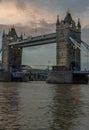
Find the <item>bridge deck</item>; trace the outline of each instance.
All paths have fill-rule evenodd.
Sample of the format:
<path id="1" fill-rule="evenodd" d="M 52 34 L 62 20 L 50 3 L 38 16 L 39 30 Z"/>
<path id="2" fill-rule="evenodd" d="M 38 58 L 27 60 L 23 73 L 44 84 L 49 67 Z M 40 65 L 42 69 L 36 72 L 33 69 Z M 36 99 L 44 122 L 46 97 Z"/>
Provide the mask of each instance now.
<path id="1" fill-rule="evenodd" d="M 56 33 L 50 33 L 52 34 L 42 35 L 34 37 L 32 37 L 25 39 L 21 41 L 13 42 L 9 44 L 9 46 L 16 45 L 20 47 L 28 47 L 42 45 L 52 43 L 56 43 Z"/>

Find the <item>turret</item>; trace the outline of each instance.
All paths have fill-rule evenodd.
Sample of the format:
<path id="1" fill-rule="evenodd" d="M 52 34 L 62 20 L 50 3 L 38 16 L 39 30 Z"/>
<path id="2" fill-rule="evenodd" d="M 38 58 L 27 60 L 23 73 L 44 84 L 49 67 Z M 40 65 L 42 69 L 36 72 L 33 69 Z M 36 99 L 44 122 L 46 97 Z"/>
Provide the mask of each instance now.
<path id="1" fill-rule="evenodd" d="M 77 25 L 79 29 L 81 29 L 80 18 L 78 18 L 78 22 Z"/>
<path id="2" fill-rule="evenodd" d="M 57 15 L 57 19 L 56 26 L 59 26 L 60 25 L 59 16 L 60 15 Z"/>
<path id="3" fill-rule="evenodd" d="M 6 37 L 5 36 L 5 30 L 3 30 L 3 33 L 2 38 Z"/>
<path id="4" fill-rule="evenodd" d="M 61 23 L 59 20 L 59 15 L 57 15 L 56 28 L 57 35 L 59 35 Z M 57 40 L 58 40 L 58 39 L 57 38 Z"/>
<path id="5" fill-rule="evenodd" d="M 66 17 L 64 19 L 64 23 L 66 23 L 70 25 L 72 23 L 72 19 L 71 14 L 69 10 L 69 8 L 66 14 Z"/>
<path id="6" fill-rule="evenodd" d="M 21 40 L 23 40 L 23 36 L 21 31 L 20 39 L 21 37 Z"/>
<path id="7" fill-rule="evenodd" d="M 15 29 L 14 26 L 10 29 L 12 30 L 9 30 L 8 35 L 10 40 L 13 41 L 17 41 L 17 39 L 18 37 Z"/>

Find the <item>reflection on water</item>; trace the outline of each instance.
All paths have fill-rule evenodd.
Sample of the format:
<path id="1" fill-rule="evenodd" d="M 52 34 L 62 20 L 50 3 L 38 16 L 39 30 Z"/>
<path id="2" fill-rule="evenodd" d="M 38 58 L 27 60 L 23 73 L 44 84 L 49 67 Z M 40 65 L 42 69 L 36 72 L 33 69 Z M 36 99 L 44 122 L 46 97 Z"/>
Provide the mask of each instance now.
<path id="1" fill-rule="evenodd" d="M 18 105 L 19 101 L 18 92 L 17 88 L 18 87 L 14 88 L 15 87 L 15 83 L 13 87 L 12 85 L 7 83 L 8 84 L 4 83 L 6 84 L 0 84 L 1 85 L 0 88 L 1 86 L 0 91 L 0 129 L 7 130 L 13 130 L 19 128 L 18 119 L 18 114 L 19 116 L 18 110 L 19 112 L 19 103 Z"/>
<path id="2" fill-rule="evenodd" d="M 58 84 L 60 85 L 51 84 L 47 84 L 44 82 L 40 82 L 36 81 L 38 82 L 20 83 L 0 83 L 0 130 L 88 130 L 89 128 L 89 122 L 88 124 L 89 116 L 89 89 L 88 85 L 64 85 Z"/>
<path id="3" fill-rule="evenodd" d="M 76 88 L 76 86 L 67 85 L 63 86 L 63 85 L 61 86 L 56 86 L 54 100 L 54 105 L 52 110 L 53 114 L 53 119 L 54 117 L 53 123 L 53 127 L 52 125 L 53 130 L 55 129 L 60 130 L 58 129 L 63 130 L 72 130 L 74 125 L 74 119 L 78 118 L 79 115 L 81 110 L 80 105 L 81 107 L 80 94 L 79 88 Z"/>

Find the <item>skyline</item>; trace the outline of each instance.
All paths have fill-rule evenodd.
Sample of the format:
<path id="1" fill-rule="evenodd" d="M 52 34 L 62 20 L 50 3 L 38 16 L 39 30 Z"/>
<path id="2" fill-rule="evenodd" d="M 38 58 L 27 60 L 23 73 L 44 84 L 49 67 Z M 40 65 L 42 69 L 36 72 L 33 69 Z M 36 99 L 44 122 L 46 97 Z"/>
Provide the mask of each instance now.
<path id="1" fill-rule="evenodd" d="M 14 1 L 8 0 L 0 0 L 0 23 L 1 27 L 0 32 L 2 33 L 3 27 L 4 29 L 6 28 L 1 25 L 7 25 L 7 26 L 6 30 L 12 27 L 12 25 L 15 25 L 17 32 L 17 33 L 21 33 L 23 30 L 26 34 L 26 36 L 33 35 L 45 34 L 46 33 L 54 32 L 56 28 L 55 24 L 56 22 L 57 15 L 59 15 L 60 20 L 64 19 L 65 16 L 68 9 L 69 8 L 73 18 L 77 23 L 79 17 L 81 22 L 83 32 L 82 34 L 82 38 L 87 41 L 89 41 L 88 34 L 86 33 L 86 29 L 88 33 L 89 31 L 89 2 L 88 0 L 84 1 L 78 0 L 61 0 L 63 1 L 57 0 L 44 0 L 46 1 L 40 0 L 17 0 L 12 0 Z M 24 49 L 23 58 L 23 63 L 29 64 L 33 63 L 34 64 L 47 64 L 49 60 L 52 64 L 55 64 L 56 49 L 56 45 L 54 44 L 55 45 L 50 44 L 52 45 L 36 47 Z M 86 62 L 85 60 L 86 56 L 84 56 L 83 61 Z M 86 64 L 85 62 L 84 64 Z"/>

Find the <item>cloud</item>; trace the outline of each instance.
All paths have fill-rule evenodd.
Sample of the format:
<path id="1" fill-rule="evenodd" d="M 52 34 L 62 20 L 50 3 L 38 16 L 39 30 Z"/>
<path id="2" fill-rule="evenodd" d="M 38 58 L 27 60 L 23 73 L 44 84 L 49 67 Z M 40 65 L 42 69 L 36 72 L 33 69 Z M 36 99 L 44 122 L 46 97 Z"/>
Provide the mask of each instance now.
<path id="1" fill-rule="evenodd" d="M 23 1 L 25 0 L 13 0 L 17 3 L 18 7 L 22 8 L 27 6 L 26 5 L 26 4 L 30 5 L 30 4 L 35 6 L 41 8 L 49 10 L 55 9 L 56 10 L 60 9 L 59 10 L 61 9 L 64 10 L 64 7 L 65 9 L 70 8 L 74 11 L 79 11 L 77 12 L 85 11 L 89 5 L 89 1 L 87 0 L 86 1 L 80 0 L 54 0 L 56 1 L 52 0 L 29 0 L 31 1 L 27 0 Z"/>
<path id="2" fill-rule="evenodd" d="M 78 0 L 54 0 L 56 1 L 52 0 L 12 0 L 14 1 L 8 0 L 1 0 L 0 3 L 0 23 L 9 24 L 11 24 L 20 23 L 24 25 L 26 24 L 30 24 L 30 22 L 34 22 L 35 23 L 40 21 L 44 19 L 48 22 L 50 23 L 54 23 L 56 20 L 56 15 L 58 14 L 60 15 L 60 19 L 63 19 L 65 16 L 67 10 L 69 7 L 72 14 L 73 14 L 74 18 L 80 17 L 83 25 L 83 28 L 87 23 L 88 25 L 89 19 L 89 2 L 88 0 L 84 1 Z"/>
<path id="3" fill-rule="evenodd" d="M 54 15 L 50 15 L 50 11 L 49 13 L 47 10 L 39 8 L 33 4 L 32 4 L 31 0 L 30 2 L 27 0 L 26 1 L 22 0 L 21 1 L 19 0 L 18 1 L 16 0 L 10 1 L 12 0 L 6 0 L 8 1 L 2 0 L 2 2 L 0 4 L 0 23 L 9 24 L 11 24 L 20 23 L 24 25 L 28 23 L 28 21 L 32 22 L 36 22 L 42 19 L 46 19 L 47 21 L 52 22 L 54 21 Z"/>
<path id="4" fill-rule="evenodd" d="M 57 8 L 59 8 L 57 7 L 61 8 L 63 11 L 65 7 L 65 9 L 69 8 L 73 11 L 76 12 L 80 12 L 81 13 L 85 11 L 86 11 L 86 10 L 89 5 L 89 1 L 87 0 L 86 1 L 80 0 L 64 0 L 58 1 L 60 0 L 55 0 L 55 3 L 54 0 L 50 0 L 53 2 L 54 2 Z"/>
<path id="5" fill-rule="evenodd" d="M 69 8 L 71 12 L 74 16 L 74 18 L 80 17 L 81 19 L 81 21 L 83 25 L 83 28 L 87 23 L 88 25 L 89 19 L 89 0 L 84 1 L 82 0 L 44 0 L 46 1 L 40 0 L 34 0 L 34 1 L 32 0 L 28 1 L 30 0 L 26 0 L 24 5 L 26 5 L 23 7 L 27 7 L 26 6 L 27 3 L 30 7 L 30 5 L 36 8 L 36 9 L 35 13 L 36 11 L 38 15 L 39 13 L 38 17 L 43 15 L 46 20 L 49 20 L 50 17 L 50 21 L 54 21 L 53 22 L 55 21 L 55 17 L 58 13 L 59 14 L 61 19 L 63 19 L 65 17 L 66 11 Z M 17 0 L 18 5 L 22 5 L 20 4 L 24 2 L 20 2 L 23 0 Z M 46 15 L 42 12 L 45 12 L 46 10 Z M 35 14 L 34 12 L 33 14 Z M 43 13 L 40 13 L 41 12 Z M 37 18 L 37 15 L 36 16 Z"/>

